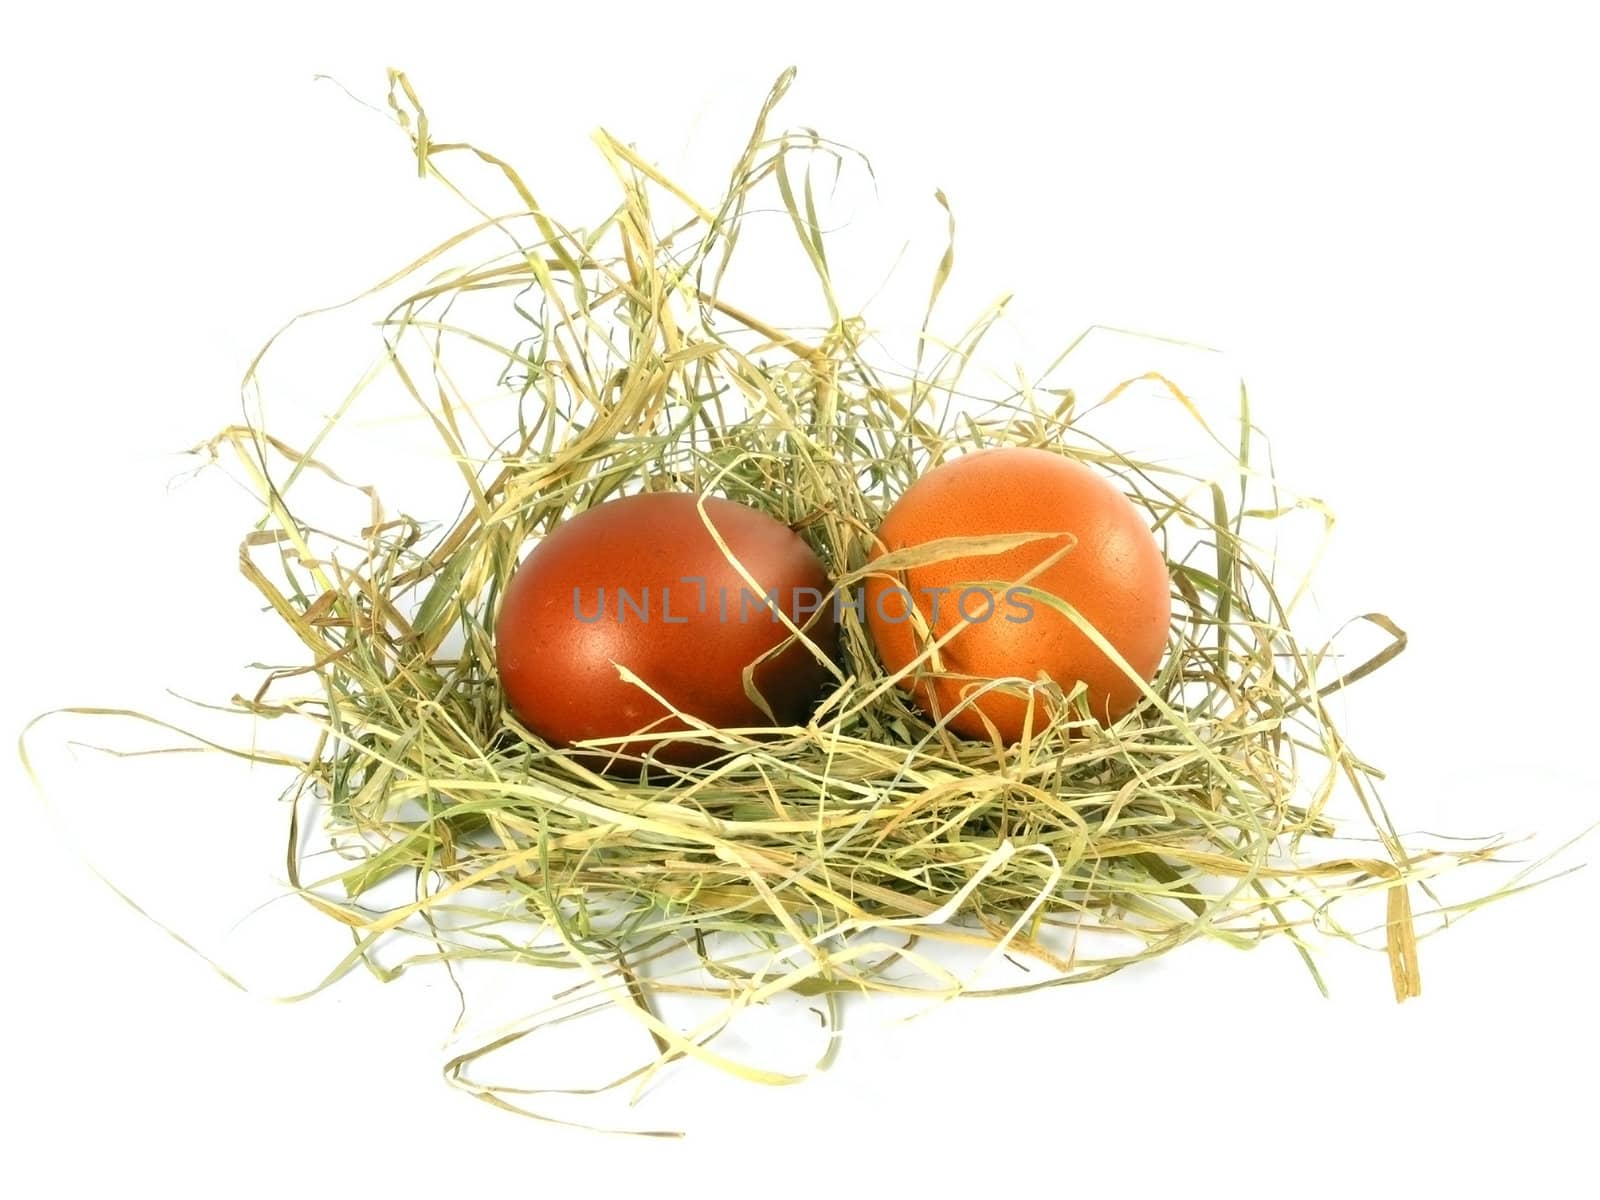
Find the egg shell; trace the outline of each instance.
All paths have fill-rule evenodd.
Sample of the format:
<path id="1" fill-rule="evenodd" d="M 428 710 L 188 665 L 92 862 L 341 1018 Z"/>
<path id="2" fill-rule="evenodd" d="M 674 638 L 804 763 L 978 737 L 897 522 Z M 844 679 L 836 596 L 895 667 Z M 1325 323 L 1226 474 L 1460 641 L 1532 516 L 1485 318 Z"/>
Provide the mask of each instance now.
<path id="1" fill-rule="evenodd" d="M 954 558 L 869 577 L 864 587 L 867 621 L 880 657 L 891 673 L 901 671 L 925 649 L 907 603 L 914 603 L 936 639 L 959 624 L 959 605 L 974 619 L 986 611 L 983 593 L 960 594 L 965 584 L 1019 583 L 1064 600 L 1078 611 L 1146 681 L 1154 677 L 1164 656 L 1171 617 L 1171 587 L 1164 555 L 1145 515 L 1100 472 L 1062 454 L 1035 448 L 1007 447 L 972 452 L 929 471 L 906 489 L 882 523 L 873 557 L 950 537 L 1029 533 L 1054 535 L 995 554 Z M 1003 741 L 1014 742 L 1043 723 L 1042 700 L 991 689 L 964 708 L 961 703 L 986 682 L 1014 676 L 1032 682 L 1042 674 L 1069 692 L 1082 680 L 1089 712 L 1101 721 L 1115 721 L 1137 705 L 1142 690 L 1062 612 L 1039 599 L 1001 590 L 994 595 L 991 615 L 962 629 L 939 651 L 941 672 L 926 664 L 903 683 L 926 713 L 948 715 L 950 728 L 971 738 L 991 738 L 990 723 Z M 1042 572 L 1027 576 L 1065 546 L 1070 550 Z"/>
<path id="2" fill-rule="evenodd" d="M 726 499 L 681 493 L 647 493 L 606 501 L 563 522 L 537 543 L 512 575 L 495 624 L 496 661 L 504 696 L 511 710 L 528 729 L 554 745 L 565 747 L 587 740 L 689 728 L 643 689 L 623 679 L 617 666 L 624 666 L 670 704 L 718 729 L 793 724 L 805 721 L 830 671 L 798 640 L 754 669 L 753 682 L 771 710 L 770 717 L 745 693 L 744 669 L 791 636 L 762 596 L 775 588 L 778 607 L 830 658 L 836 651 L 836 630 L 826 570 L 811 548 L 789 528 L 766 513 Z M 642 740 L 621 744 L 623 756 L 645 755 L 676 764 L 703 763 L 722 751 L 711 741 L 653 743 Z M 758 586 L 752 587 L 723 553 L 706 524 L 707 519 Z"/>

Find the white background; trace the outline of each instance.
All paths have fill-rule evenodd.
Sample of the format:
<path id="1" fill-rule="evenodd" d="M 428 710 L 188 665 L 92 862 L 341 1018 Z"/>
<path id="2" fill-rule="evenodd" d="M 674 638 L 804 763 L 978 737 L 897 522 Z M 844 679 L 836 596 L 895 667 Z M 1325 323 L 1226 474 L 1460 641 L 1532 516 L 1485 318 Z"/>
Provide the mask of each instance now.
<path id="1" fill-rule="evenodd" d="M 778 69 L 801 71 L 779 124 L 807 124 L 873 155 L 883 199 L 846 237 L 923 281 L 943 227 L 930 194 L 943 187 L 961 222 L 951 312 L 1017 292 L 1003 345 L 1035 366 L 1088 323 L 1143 329 L 1226 349 L 1159 365 L 1203 382 L 1244 374 L 1285 476 L 1342 516 L 1318 589 L 1323 613 L 1385 610 L 1413 632 L 1410 652 L 1348 697 L 1348 729 L 1359 751 L 1389 771 L 1384 793 L 1402 828 L 1542 834 L 1545 848 L 1600 817 L 1593 752 L 1592 510 L 1600 263 L 1593 133 L 1600 87 L 1581 19 L 1553 6 L 1231 6 L 1017 6 L 991 1 L 953 7 L 802 6 L 358 4 L 315 15 L 297 6 L 39 5 L 9 16 L 0 60 L 5 122 L 3 264 L 5 730 L 58 703 L 121 704 L 178 712 L 162 689 L 226 700 L 262 652 L 232 549 L 252 509 L 215 481 L 178 486 L 181 450 L 235 417 L 240 372 L 267 333 L 293 312 L 354 293 L 464 220 L 443 196 L 416 181 L 399 133 L 314 73 L 381 102 L 386 65 L 408 70 L 444 138 L 469 137 L 521 165 L 549 208 L 593 215 L 606 183 L 587 133 L 600 123 L 714 187 Z M 5 1161 L 42 1195 L 112 1184 L 174 1196 L 336 1188 L 624 1194 L 862 1192 L 974 1183 L 996 1192 L 1484 1194 L 1580 1191 L 1594 1175 L 1595 971 L 1587 872 L 1478 915 L 1423 946 L 1424 999 L 1395 1007 L 1381 955 L 1329 952 L 1333 1000 L 1321 999 L 1283 945 L 1244 955 L 1199 946 L 1114 980 L 1008 1002 L 978 1002 L 849 1039 L 834 1071 L 796 1089 L 754 1090 L 684 1075 L 651 1095 L 637 1123 L 690 1129 L 686 1143 L 607 1139 L 519 1122 L 447 1088 L 436 1075 L 453 1010 L 436 980 L 380 987 L 362 977 L 300 1006 L 242 996 L 92 879 L 81 851 L 240 973 L 274 954 L 300 971 L 261 990 L 308 985 L 338 947 L 314 921 L 302 949 L 239 920 L 279 879 L 277 780 L 193 763 L 117 766 L 45 753 L 63 782 L 53 818 L 15 768 L 6 777 Z M 359 323 L 302 351 L 324 367 L 274 396 L 284 412 L 324 412 L 364 362 L 343 340 Z M 1117 350 L 1131 375 L 1157 352 L 1129 343 Z"/>

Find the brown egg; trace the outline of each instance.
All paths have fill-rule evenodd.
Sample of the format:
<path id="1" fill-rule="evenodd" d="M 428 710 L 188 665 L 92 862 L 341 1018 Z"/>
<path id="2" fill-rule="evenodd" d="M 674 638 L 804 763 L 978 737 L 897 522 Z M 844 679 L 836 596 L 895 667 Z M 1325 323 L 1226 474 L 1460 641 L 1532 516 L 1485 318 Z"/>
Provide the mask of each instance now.
<path id="1" fill-rule="evenodd" d="M 621 679 L 617 667 L 625 667 L 677 709 L 720 729 L 793 724 L 804 721 L 830 672 L 798 641 L 754 669 L 752 681 L 770 709 L 769 716 L 744 691 L 744 669 L 791 636 L 768 602 L 769 598 L 830 657 L 837 647 L 831 587 L 823 565 L 805 542 L 782 523 L 748 506 L 715 497 L 704 498 L 705 515 L 758 586 L 752 587 L 724 555 L 705 525 L 694 494 L 648 493 L 605 502 L 567 520 L 540 541 L 517 568 L 505 592 L 495 630 L 497 666 L 506 701 L 524 726 L 554 745 L 688 728 L 643 689 Z M 722 751 L 711 741 L 652 743 L 642 740 L 622 743 L 621 752 L 685 765 L 706 761 Z"/>
<path id="2" fill-rule="evenodd" d="M 890 672 L 902 670 L 925 650 L 907 603 L 916 603 L 935 639 L 956 627 L 963 613 L 973 620 L 940 649 L 940 670 L 925 663 L 917 678 L 903 682 L 929 714 L 948 715 L 951 728 L 972 738 L 989 738 L 987 720 L 1007 743 L 1020 739 L 1029 720 L 1036 731 L 1044 719 L 1040 700 L 992 690 L 963 707 L 961 703 L 985 683 L 1014 676 L 1030 682 L 1044 675 L 1069 692 L 1082 681 L 1090 714 L 1106 722 L 1130 712 L 1143 695 L 1139 687 L 1060 610 L 1010 586 L 1019 583 L 1068 602 L 1147 680 L 1156 674 L 1165 650 L 1171 614 L 1170 582 L 1164 557 L 1145 516 L 1102 473 L 1060 454 L 1032 448 L 999 448 L 968 454 L 929 471 L 908 488 L 882 523 L 878 555 L 949 537 L 1028 533 L 1057 534 L 1001 553 L 949 559 L 896 572 L 897 578 L 870 577 L 864 589 L 867 620 L 881 659 Z M 1068 545 L 1073 547 L 1050 566 L 1028 576 Z M 998 586 L 968 590 L 976 581 Z"/>

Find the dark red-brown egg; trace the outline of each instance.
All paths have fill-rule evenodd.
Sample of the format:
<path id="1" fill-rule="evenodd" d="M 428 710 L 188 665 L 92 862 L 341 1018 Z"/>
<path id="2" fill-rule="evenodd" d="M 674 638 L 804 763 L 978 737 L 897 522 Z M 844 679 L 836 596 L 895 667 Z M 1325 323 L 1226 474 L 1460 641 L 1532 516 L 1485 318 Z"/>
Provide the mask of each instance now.
<path id="1" fill-rule="evenodd" d="M 679 493 L 648 493 L 608 501 L 566 520 L 538 543 L 517 568 L 504 595 L 495 629 L 496 663 L 507 704 L 525 727 L 554 745 L 690 729 L 647 691 L 621 676 L 624 667 L 676 709 L 721 730 L 804 722 L 830 673 L 826 665 L 798 639 L 754 667 L 751 678 L 771 715 L 746 694 L 744 671 L 792 636 L 772 608 L 779 608 L 830 658 L 836 651 L 837 636 L 829 581 L 823 563 L 802 539 L 775 518 L 730 500 Z M 713 740 L 653 742 L 643 737 L 596 751 L 684 764 L 701 763 L 723 752 Z M 742 576 L 707 527 L 707 521 L 751 578 Z"/>

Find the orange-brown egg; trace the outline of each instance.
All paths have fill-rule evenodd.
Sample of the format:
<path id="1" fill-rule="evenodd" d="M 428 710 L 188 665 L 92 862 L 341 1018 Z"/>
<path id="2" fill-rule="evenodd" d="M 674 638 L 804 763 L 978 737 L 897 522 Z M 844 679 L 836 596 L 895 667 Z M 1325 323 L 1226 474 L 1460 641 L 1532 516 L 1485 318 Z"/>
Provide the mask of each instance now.
<path id="1" fill-rule="evenodd" d="M 973 738 L 990 738 L 989 723 L 1004 742 L 1018 741 L 1029 722 L 1037 730 L 1042 722 L 1041 700 L 992 689 L 965 705 L 981 685 L 1010 676 L 1032 682 L 1044 674 L 1068 692 L 1083 681 L 1089 712 L 1102 721 L 1116 720 L 1137 705 L 1142 690 L 1061 611 L 1017 585 L 1059 598 L 1077 610 L 1144 680 L 1153 679 L 1163 658 L 1171 616 L 1170 580 L 1164 556 L 1144 514 L 1100 472 L 1061 454 L 1033 448 L 997 448 L 968 454 L 929 471 L 908 488 L 883 521 L 877 555 L 951 537 L 1031 533 L 1053 535 L 1000 553 L 948 559 L 869 578 L 864 589 L 866 617 L 881 659 L 890 672 L 901 671 L 926 648 L 908 605 L 915 604 L 934 639 L 952 630 L 965 614 L 971 621 L 940 649 L 938 667 L 926 663 L 904 683 L 927 713 L 948 716 L 951 728 Z M 1067 552 L 1040 572 L 1039 566 L 1068 546 Z"/>

